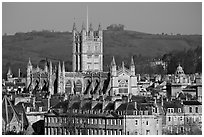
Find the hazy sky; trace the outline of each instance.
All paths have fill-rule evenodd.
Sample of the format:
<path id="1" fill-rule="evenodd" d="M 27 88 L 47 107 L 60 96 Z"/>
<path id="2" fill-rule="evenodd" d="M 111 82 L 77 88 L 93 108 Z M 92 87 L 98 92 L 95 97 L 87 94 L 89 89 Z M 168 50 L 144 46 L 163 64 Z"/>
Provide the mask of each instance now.
<path id="1" fill-rule="evenodd" d="M 2 33 L 13 34 L 17 32 L 26 32 L 34 30 L 43 30 L 43 29 L 59 31 L 71 31 L 73 26 L 74 18 L 77 25 L 77 29 L 80 30 L 83 22 L 86 23 L 86 8 L 88 5 L 89 11 L 89 24 L 91 21 L 95 30 L 97 28 L 99 23 L 101 23 L 104 30 L 109 25 L 114 23 L 119 24 L 125 25 L 126 29 L 131 30 L 150 33 L 165 33 L 198 34 L 202 34 L 202 3 L 162 3 L 154 2 L 156 3 L 126 3 L 122 3 L 3 3 L 2 8 Z"/>

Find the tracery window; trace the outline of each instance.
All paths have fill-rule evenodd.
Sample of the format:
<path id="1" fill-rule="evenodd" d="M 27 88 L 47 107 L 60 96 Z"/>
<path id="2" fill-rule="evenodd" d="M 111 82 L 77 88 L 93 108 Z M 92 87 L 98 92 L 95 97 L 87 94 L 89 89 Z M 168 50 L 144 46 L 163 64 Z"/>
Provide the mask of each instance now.
<path id="1" fill-rule="evenodd" d="M 122 80 L 118 80 L 119 86 L 119 93 L 128 93 L 128 80 L 124 79 L 120 79 Z"/>

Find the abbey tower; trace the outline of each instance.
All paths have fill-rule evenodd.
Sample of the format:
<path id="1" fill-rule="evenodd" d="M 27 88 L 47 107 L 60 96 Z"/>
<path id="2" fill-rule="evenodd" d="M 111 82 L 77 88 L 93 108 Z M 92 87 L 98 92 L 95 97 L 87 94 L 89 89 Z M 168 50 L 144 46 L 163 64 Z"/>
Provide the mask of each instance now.
<path id="1" fill-rule="evenodd" d="M 103 33 L 100 23 L 97 31 L 94 31 L 92 27 L 92 24 L 90 24 L 89 29 L 86 30 L 84 25 L 83 23 L 81 32 L 79 32 L 77 31 L 75 23 L 74 23 L 72 32 L 73 34 L 73 51 L 72 56 L 73 66 L 73 72 L 85 72 L 89 71 L 96 72 L 102 72 L 103 70 Z"/>

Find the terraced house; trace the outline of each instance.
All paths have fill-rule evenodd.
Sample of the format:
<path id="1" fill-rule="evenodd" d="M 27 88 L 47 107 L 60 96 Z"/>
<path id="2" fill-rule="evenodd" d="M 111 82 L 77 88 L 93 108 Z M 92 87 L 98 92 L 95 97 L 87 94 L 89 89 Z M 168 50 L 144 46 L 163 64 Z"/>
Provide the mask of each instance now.
<path id="1" fill-rule="evenodd" d="M 159 111 L 154 103 L 145 103 L 133 101 L 129 102 L 123 98 L 114 100 L 115 99 L 108 97 L 100 100 L 85 100 L 65 101 L 58 104 L 51 109 L 50 112 L 45 115 L 45 135 L 60 134 L 75 134 L 82 135 L 80 134 L 97 135 L 145 135 L 143 134 L 150 135 L 162 135 L 162 118 Z"/>

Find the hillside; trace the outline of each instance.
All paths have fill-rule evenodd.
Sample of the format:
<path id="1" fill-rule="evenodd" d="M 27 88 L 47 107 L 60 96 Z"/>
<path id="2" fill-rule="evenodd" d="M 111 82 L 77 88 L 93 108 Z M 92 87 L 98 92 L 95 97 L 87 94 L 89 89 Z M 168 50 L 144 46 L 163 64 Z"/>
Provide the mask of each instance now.
<path id="1" fill-rule="evenodd" d="M 2 72 L 4 77 L 6 73 L 9 66 L 11 66 L 14 73 L 17 74 L 17 68 L 21 68 L 25 72 L 26 65 L 29 57 L 34 65 L 41 63 L 41 66 L 46 58 L 51 59 L 56 63 L 60 60 L 64 60 L 67 70 L 71 71 L 72 43 L 72 34 L 68 32 L 56 32 L 42 31 L 40 32 L 16 33 L 15 35 L 7 36 L 2 36 Z M 180 51 L 186 49 L 195 48 L 198 46 L 202 46 L 202 35 L 160 35 L 150 34 L 132 31 L 116 31 L 104 30 L 104 67 L 110 64 L 112 56 L 115 56 L 116 60 L 116 63 L 120 64 L 122 59 L 128 62 L 130 61 L 126 59 L 133 55 L 136 56 L 145 56 L 151 58 L 162 55 L 171 51 L 176 50 Z"/>

